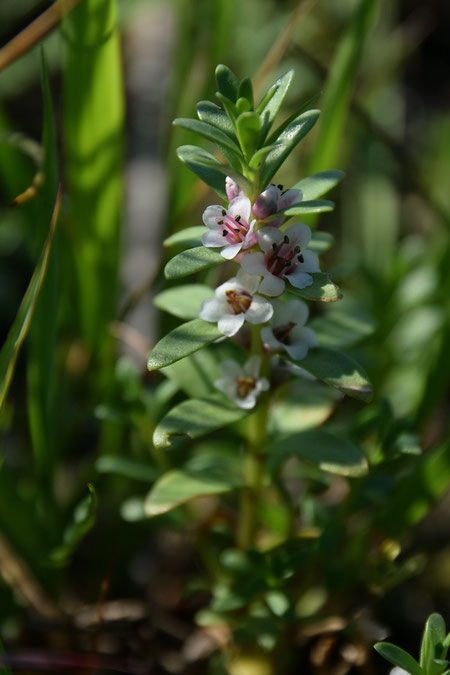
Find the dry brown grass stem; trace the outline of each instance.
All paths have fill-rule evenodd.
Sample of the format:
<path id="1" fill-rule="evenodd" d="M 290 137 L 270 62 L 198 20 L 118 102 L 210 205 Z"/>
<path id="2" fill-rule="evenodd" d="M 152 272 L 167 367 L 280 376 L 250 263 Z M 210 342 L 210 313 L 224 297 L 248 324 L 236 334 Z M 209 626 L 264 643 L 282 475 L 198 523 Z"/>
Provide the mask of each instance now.
<path id="1" fill-rule="evenodd" d="M 0 49 L 0 72 L 8 66 L 26 53 L 39 42 L 59 24 L 65 16 L 75 8 L 83 0 L 58 0 L 41 14 L 17 35 L 8 42 L 5 46 Z"/>

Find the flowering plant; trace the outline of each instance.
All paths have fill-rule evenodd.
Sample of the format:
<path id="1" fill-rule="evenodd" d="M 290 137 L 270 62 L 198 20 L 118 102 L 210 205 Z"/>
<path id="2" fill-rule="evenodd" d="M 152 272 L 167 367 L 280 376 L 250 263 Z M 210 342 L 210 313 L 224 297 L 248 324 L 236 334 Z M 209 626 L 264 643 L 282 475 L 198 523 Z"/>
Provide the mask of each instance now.
<path id="1" fill-rule="evenodd" d="M 189 144 L 178 148 L 178 157 L 211 188 L 224 202 L 207 206 L 203 214 L 203 224 L 173 234 L 164 244 L 182 248 L 164 267 L 168 281 L 210 270 L 218 283 L 214 291 L 207 284 L 190 284 L 162 291 L 154 300 L 159 308 L 187 321 L 169 332 L 155 346 L 148 359 L 148 369 L 161 370 L 168 378 L 183 383 L 191 398 L 179 402 L 157 424 L 152 441 L 157 448 L 189 449 L 190 455 L 181 468 L 164 473 L 155 483 L 146 500 L 146 514 L 154 517 L 200 496 L 229 495 L 233 503 L 236 494 L 240 494 L 240 505 L 234 508 L 234 544 L 220 564 L 228 568 L 226 583 L 218 573 L 210 613 L 199 613 L 199 623 L 225 623 L 233 635 L 241 634 L 260 648 L 274 648 L 283 632 L 283 617 L 288 625 L 293 599 L 289 598 L 287 576 L 268 582 L 267 560 L 263 563 L 263 548 L 292 543 L 289 532 L 295 532 L 295 513 L 291 511 L 285 534 L 264 532 L 260 509 L 267 491 L 278 491 L 280 499 L 290 501 L 282 477 L 283 464 L 292 456 L 313 465 L 318 470 L 343 476 L 363 476 L 367 469 L 365 455 L 350 439 L 321 429 L 288 429 L 281 417 L 281 434 L 272 434 L 276 418 L 280 419 L 277 397 L 280 389 L 286 392 L 297 377 L 314 388 L 318 379 L 343 394 L 365 401 L 371 400 L 372 389 L 364 370 L 349 356 L 321 345 L 312 328 L 306 325 L 309 316 L 308 302 L 337 302 L 343 295 L 327 273 L 320 270 L 319 256 L 332 244 L 332 235 L 312 232 L 304 222 L 291 222 L 305 215 L 333 210 L 334 203 L 320 198 L 343 178 L 342 171 L 326 171 L 304 178 L 288 189 L 272 182 L 286 159 L 315 124 L 320 113 L 316 110 L 298 111 L 272 131 L 274 122 L 291 83 L 293 72 L 280 77 L 256 106 L 249 79 L 241 81 L 223 64 L 216 68 L 219 99 L 224 108 L 204 100 L 196 106 L 199 120 L 175 119 L 175 123 L 214 142 L 227 164 L 205 150 Z M 254 637 L 255 612 L 261 618 L 268 611 L 279 618 L 273 631 Z M 267 567 L 253 589 L 247 576 L 262 563 Z M 238 441 L 224 445 L 223 436 L 215 437 L 212 433 L 229 426 L 231 438 Z M 237 565 L 242 573 L 238 591 L 229 568 Z M 203 436 L 209 439 L 206 446 L 198 442 Z"/>

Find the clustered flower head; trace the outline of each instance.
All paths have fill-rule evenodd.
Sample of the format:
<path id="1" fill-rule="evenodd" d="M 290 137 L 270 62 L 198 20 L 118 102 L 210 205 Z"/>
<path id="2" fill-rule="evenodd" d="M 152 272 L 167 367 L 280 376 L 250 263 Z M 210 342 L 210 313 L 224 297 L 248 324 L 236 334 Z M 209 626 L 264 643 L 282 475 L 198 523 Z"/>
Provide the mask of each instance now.
<path id="1" fill-rule="evenodd" d="M 205 321 L 217 323 L 219 331 L 229 338 L 236 335 L 246 323 L 263 325 L 261 334 L 266 351 L 285 352 L 295 360 L 305 358 L 309 348 L 318 345 L 313 331 L 304 326 L 309 314 L 305 303 L 295 299 L 285 302 L 277 298 L 283 294 L 287 282 L 300 290 L 314 283 L 311 274 L 321 271 L 317 256 L 307 248 L 311 238 L 310 228 L 302 223 L 294 223 L 282 231 L 285 217 L 281 211 L 302 201 L 302 191 L 295 189 L 283 190 L 283 186 L 270 184 L 252 203 L 235 180 L 227 177 L 224 185 L 229 203 L 227 208 L 220 205 L 207 206 L 203 214 L 203 222 L 208 229 L 201 238 L 205 247 L 220 248 L 223 257 L 240 265 L 236 275 L 216 288 L 214 297 L 203 302 L 199 317 Z M 236 362 L 229 360 L 219 366 L 223 376 L 214 385 L 242 408 L 252 408 L 261 392 L 268 388 L 267 379 L 257 379 L 261 361 L 252 356 L 242 370 Z"/>

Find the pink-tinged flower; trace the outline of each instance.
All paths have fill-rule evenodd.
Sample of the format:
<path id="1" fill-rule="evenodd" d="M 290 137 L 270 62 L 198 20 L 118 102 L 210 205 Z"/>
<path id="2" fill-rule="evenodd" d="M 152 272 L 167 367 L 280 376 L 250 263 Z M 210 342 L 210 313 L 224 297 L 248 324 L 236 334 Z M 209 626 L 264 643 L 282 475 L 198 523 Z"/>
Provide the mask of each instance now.
<path id="1" fill-rule="evenodd" d="M 204 320 L 218 323 L 218 328 L 224 335 L 231 337 L 237 333 L 246 320 L 253 324 L 264 324 L 272 317 L 273 308 L 270 302 L 256 293 L 261 280 L 259 277 L 251 276 L 240 269 L 236 276 L 215 289 L 215 297 L 204 301 L 200 311 L 199 317 Z"/>
<path id="2" fill-rule="evenodd" d="M 233 199 L 230 204 L 228 210 L 221 206 L 217 205 L 208 206 L 203 214 L 203 222 L 211 230 L 202 235 L 203 245 L 207 247 L 224 247 L 220 254 L 227 259 L 233 259 L 241 250 L 253 246 L 257 239 L 254 232 L 255 220 L 250 223 L 251 205 L 250 200 L 242 195 Z"/>
<path id="3" fill-rule="evenodd" d="M 314 281 L 309 273 L 320 272 L 318 257 L 310 251 L 305 250 L 311 238 L 311 232 L 307 224 L 297 223 L 290 226 L 284 233 L 274 227 L 265 227 L 258 231 L 258 240 L 263 252 L 248 253 L 242 258 L 241 265 L 248 274 L 263 276 L 263 280 L 258 290 L 262 294 L 274 297 L 279 296 L 284 291 L 286 278 L 294 287 L 301 289 L 311 285 Z"/>
<path id="4" fill-rule="evenodd" d="M 227 176 L 225 182 L 225 186 L 226 192 L 229 202 L 230 202 L 234 199 L 239 196 L 245 196 L 243 191 L 240 187 L 237 182 L 232 179 L 232 178 Z"/>
<path id="5" fill-rule="evenodd" d="M 265 378 L 259 378 L 259 374 L 261 365 L 261 357 L 255 355 L 250 357 L 243 367 L 239 365 L 235 360 L 228 359 L 219 364 L 218 367 L 222 377 L 214 382 L 214 386 L 221 391 L 239 407 L 245 409 L 252 409 L 261 393 L 269 389 L 269 381 Z"/>
<path id="6" fill-rule="evenodd" d="M 300 300 L 292 299 L 285 303 L 280 300 L 272 301 L 274 312 L 269 326 L 264 326 L 261 330 L 261 335 L 263 342 L 275 351 L 285 350 L 293 359 L 298 360 L 304 359 L 308 352 L 309 348 L 319 346 L 314 332 L 310 328 L 304 327 L 310 313 L 306 304 Z"/>
<path id="7" fill-rule="evenodd" d="M 288 207 L 301 201 L 303 196 L 301 190 L 295 189 L 291 189 L 284 191 L 282 185 L 269 184 L 266 188 L 259 196 L 253 206 L 252 211 L 253 215 L 259 220 L 263 220 L 283 209 Z M 285 220 L 285 216 L 281 216 L 277 219 L 272 220 L 267 224 L 273 227 L 279 227 Z"/>

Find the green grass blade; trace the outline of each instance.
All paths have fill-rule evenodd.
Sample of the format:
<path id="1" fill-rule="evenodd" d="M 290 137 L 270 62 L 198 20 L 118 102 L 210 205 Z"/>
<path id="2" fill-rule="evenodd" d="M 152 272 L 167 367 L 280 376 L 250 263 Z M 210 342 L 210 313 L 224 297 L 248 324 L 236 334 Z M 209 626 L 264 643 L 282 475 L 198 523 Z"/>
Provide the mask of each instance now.
<path id="1" fill-rule="evenodd" d="M 77 270 L 79 302 L 83 338 L 93 350 L 100 349 L 107 333 L 106 326 L 115 313 L 120 230 L 123 195 L 122 163 L 123 147 L 124 109 L 120 40 L 117 28 L 117 0 L 85 0 L 63 21 L 63 35 L 65 43 L 65 67 L 63 75 L 63 130 L 68 191 L 70 199 L 75 263 Z"/>
<path id="2" fill-rule="evenodd" d="M 58 276 L 58 239 L 56 235 L 53 246 L 54 252 L 48 262 L 46 277 L 36 304 L 34 318 L 30 333 L 30 345 L 27 366 L 27 403 L 33 452 L 42 493 L 48 497 L 51 493 L 54 457 L 55 382 L 56 366 L 55 361 L 59 299 Z M 58 164 L 56 134 L 47 66 L 43 51 L 41 51 L 41 73 L 44 111 L 42 141 L 44 156 L 43 166 L 44 184 L 36 199 L 37 225 L 37 234 L 41 235 L 48 227 L 58 189 Z"/>
<path id="3" fill-rule="evenodd" d="M 377 4 L 377 0 L 360 0 L 350 23 L 338 46 L 336 55 L 332 63 L 321 106 L 323 110 L 319 134 L 317 139 L 309 168 L 308 174 L 328 169 L 332 165 L 338 150 L 349 108 L 356 75 L 360 64 L 360 58 L 365 38 L 372 21 Z"/>
<path id="4" fill-rule="evenodd" d="M 16 361 L 21 347 L 30 328 L 31 323 L 37 300 L 47 270 L 52 242 L 57 221 L 61 196 L 59 191 L 56 201 L 48 236 L 43 248 L 41 255 L 21 304 L 15 320 L 10 330 L 7 338 L 0 352 L 0 410 L 4 403 L 13 374 Z"/>

